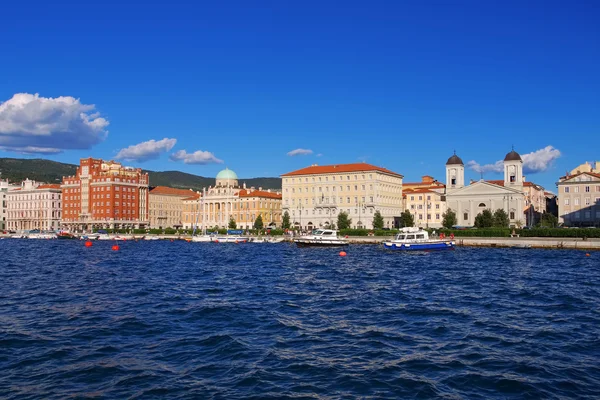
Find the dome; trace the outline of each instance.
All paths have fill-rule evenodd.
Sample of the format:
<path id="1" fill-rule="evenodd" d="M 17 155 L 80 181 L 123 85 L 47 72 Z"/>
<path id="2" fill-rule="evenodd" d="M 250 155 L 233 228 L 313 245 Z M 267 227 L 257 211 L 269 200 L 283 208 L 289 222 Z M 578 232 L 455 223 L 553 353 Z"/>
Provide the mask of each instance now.
<path id="1" fill-rule="evenodd" d="M 461 158 L 454 154 L 448 160 L 446 164 L 447 165 L 464 165 L 464 164 Z"/>
<path id="2" fill-rule="evenodd" d="M 522 159 L 518 153 L 513 149 L 513 150 L 506 155 L 504 161 L 522 161 Z"/>
<path id="3" fill-rule="evenodd" d="M 216 177 L 217 180 L 222 180 L 220 179 L 227 180 L 238 180 L 238 178 L 237 174 L 233 171 L 226 168 L 218 173 Z"/>

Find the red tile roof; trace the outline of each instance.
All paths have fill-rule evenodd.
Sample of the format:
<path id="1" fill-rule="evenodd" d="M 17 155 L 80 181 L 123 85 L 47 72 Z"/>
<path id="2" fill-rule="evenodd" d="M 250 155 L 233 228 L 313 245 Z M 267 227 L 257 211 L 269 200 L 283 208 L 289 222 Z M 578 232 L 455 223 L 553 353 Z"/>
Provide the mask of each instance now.
<path id="1" fill-rule="evenodd" d="M 349 164 L 343 164 L 319 166 L 315 165 L 281 175 L 284 176 L 311 175 L 321 174 L 342 173 L 360 172 L 377 171 L 397 176 L 402 178 L 402 175 L 381 167 L 379 167 L 365 163 L 353 163 Z"/>
<path id="2" fill-rule="evenodd" d="M 559 180 L 571 179 L 571 178 L 579 176 L 585 174 L 598 178 L 600 178 L 600 173 L 588 172 L 581 172 L 576 174 L 570 175 L 566 175 L 559 178 Z"/>
<path id="3" fill-rule="evenodd" d="M 239 191 L 239 197 L 259 197 L 277 199 L 282 199 L 282 195 L 281 193 L 262 191 L 264 190 L 253 190 L 243 189 Z"/>
<path id="4" fill-rule="evenodd" d="M 36 189 L 61 189 L 60 184 L 45 184 L 37 187 Z"/>
<path id="5" fill-rule="evenodd" d="M 161 195 L 170 195 L 182 197 L 191 197 L 196 193 L 191 190 L 187 189 L 179 189 L 162 186 L 158 186 L 150 190 L 150 194 Z"/>
<path id="6" fill-rule="evenodd" d="M 504 180 L 487 180 L 485 182 L 494 184 L 500 186 L 504 186 Z M 524 187 L 530 187 L 536 185 L 535 183 L 526 181 L 523 184 Z"/>

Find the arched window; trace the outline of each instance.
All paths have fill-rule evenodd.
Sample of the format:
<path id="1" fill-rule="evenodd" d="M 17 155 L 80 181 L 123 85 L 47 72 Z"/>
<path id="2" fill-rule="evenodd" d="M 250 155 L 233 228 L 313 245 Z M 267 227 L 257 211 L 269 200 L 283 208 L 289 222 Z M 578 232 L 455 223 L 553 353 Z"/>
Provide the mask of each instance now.
<path id="1" fill-rule="evenodd" d="M 485 208 L 486 207 L 485 203 L 481 203 L 480 202 L 479 207 L 481 207 Z"/>

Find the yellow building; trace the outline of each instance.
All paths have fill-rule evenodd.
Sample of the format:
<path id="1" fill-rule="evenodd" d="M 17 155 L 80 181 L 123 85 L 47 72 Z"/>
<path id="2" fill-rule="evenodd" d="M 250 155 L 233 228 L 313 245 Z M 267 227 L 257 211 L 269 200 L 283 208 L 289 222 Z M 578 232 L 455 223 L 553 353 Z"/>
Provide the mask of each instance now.
<path id="1" fill-rule="evenodd" d="M 200 229 L 210 229 L 215 227 L 228 228 L 231 217 L 236 223 L 236 229 L 252 229 L 258 216 L 262 218 L 264 227 L 281 227 L 282 214 L 281 209 L 282 193 L 253 188 L 239 187 L 238 178 L 234 171 L 226 169 L 218 173 L 216 180 L 216 185 L 203 191 L 202 196 L 197 199 L 184 199 L 183 204 L 183 226 L 190 229 L 195 226 Z"/>
<path id="2" fill-rule="evenodd" d="M 563 223 L 566 226 L 593 226 L 600 227 L 600 162 L 595 162 L 595 164 L 587 163 L 581 165 L 576 168 L 569 174 L 560 178 L 557 184 L 558 190 L 558 209 L 559 223 Z"/>
<path id="3" fill-rule="evenodd" d="M 414 220 L 415 226 L 426 228 L 438 228 L 442 227 L 443 219 L 443 215 L 446 210 L 446 204 L 443 192 L 441 193 L 431 189 L 420 188 L 414 189 L 402 190 L 405 203 L 405 209 L 409 211 L 412 215 Z"/>
<path id="4" fill-rule="evenodd" d="M 178 228 L 183 226 L 182 215 L 183 217 L 183 200 L 195 194 L 192 190 L 177 189 L 163 186 L 157 186 L 150 190 L 149 195 L 149 210 L 150 228 Z"/>
<path id="5" fill-rule="evenodd" d="M 371 228 L 375 211 L 379 211 L 384 219 L 384 226 L 390 228 L 397 226 L 402 212 L 402 175 L 383 168 L 365 163 L 354 163 L 322 166 L 315 165 L 282 175 L 283 199 L 282 211 L 289 213 L 291 222 L 294 228 L 306 230 L 337 224 L 337 218 L 340 212 L 346 212 L 352 220 L 351 226 L 357 228 Z"/>

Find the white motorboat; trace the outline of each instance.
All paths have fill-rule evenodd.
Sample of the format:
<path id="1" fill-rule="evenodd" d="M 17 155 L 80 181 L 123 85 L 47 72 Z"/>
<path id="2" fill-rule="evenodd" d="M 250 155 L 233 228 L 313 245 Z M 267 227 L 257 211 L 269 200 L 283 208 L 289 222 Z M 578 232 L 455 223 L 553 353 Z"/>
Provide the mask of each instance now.
<path id="1" fill-rule="evenodd" d="M 283 238 L 278 238 L 274 237 L 269 236 L 265 237 L 252 237 L 247 241 L 250 243 L 280 243 L 285 241 L 285 239 Z"/>
<path id="2" fill-rule="evenodd" d="M 29 239 L 41 239 L 43 240 L 56 239 L 57 237 L 56 233 L 44 232 L 40 232 L 38 233 L 31 233 L 27 235 L 28 240 Z"/>
<path id="3" fill-rule="evenodd" d="M 115 235 L 114 237 L 113 235 L 113 240 L 121 241 L 134 240 L 134 236 L 132 235 Z"/>
<path id="4" fill-rule="evenodd" d="M 416 227 L 405 227 L 397 234 L 394 240 L 382 242 L 385 249 L 404 251 L 422 251 L 443 250 L 454 249 L 456 243 L 452 240 L 438 239 L 430 239 L 427 231 Z"/>
<path id="5" fill-rule="evenodd" d="M 196 236 L 192 236 L 191 241 L 194 242 L 206 243 L 213 242 L 216 238 L 216 236 L 214 235 L 198 235 Z"/>
<path id="6" fill-rule="evenodd" d="M 144 236 L 143 240 L 151 241 L 160 240 L 160 237 L 156 236 Z"/>
<path id="7" fill-rule="evenodd" d="M 248 238 L 246 237 L 241 236 L 237 235 L 224 235 L 222 236 L 216 236 L 214 240 L 212 241 L 215 243 L 244 243 L 248 242 Z"/>
<path id="8" fill-rule="evenodd" d="M 336 230 L 326 229 L 316 229 L 310 234 L 298 237 L 293 240 L 297 245 L 298 247 L 319 246 L 346 246 L 349 244 L 347 239 L 339 238 Z"/>

